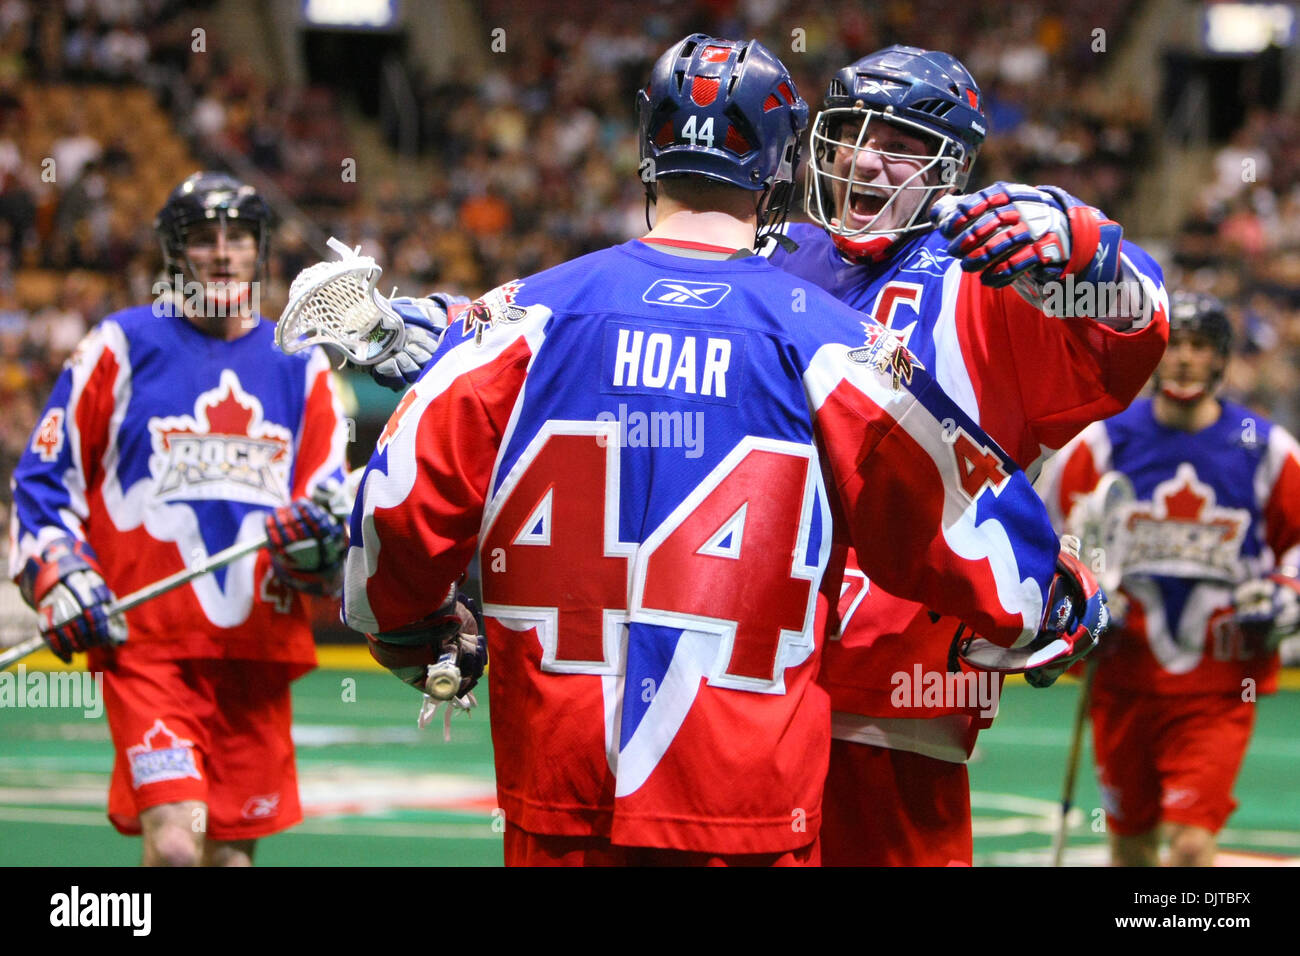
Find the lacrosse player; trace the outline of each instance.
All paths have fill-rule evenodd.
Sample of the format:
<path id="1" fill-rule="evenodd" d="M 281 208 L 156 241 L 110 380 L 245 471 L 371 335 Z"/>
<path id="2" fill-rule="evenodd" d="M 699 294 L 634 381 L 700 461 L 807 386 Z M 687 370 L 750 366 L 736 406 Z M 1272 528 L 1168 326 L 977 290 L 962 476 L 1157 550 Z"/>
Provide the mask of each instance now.
<path id="1" fill-rule="evenodd" d="M 1295 576 L 1295 547 L 1300 544 L 1300 448 L 1289 433 L 1250 410 L 1215 396 L 1231 352 L 1232 329 L 1221 302 L 1203 294 L 1176 293 L 1170 302 L 1170 345 L 1156 372 L 1154 397 L 1137 400 L 1124 413 L 1089 427 L 1052 462 L 1044 477 L 1049 508 L 1060 525 L 1108 472 L 1117 471 L 1130 479 L 1137 495 L 1119 525 L 1116 556 L 1124 577 L 1116 604 L 1128 606 L 1097 661 L 1091 704 L 1095 755 L 1113 861 L 1117 865 L 1158 865 L 1162 823 L 1172 865 L 1213 865 L 1217 834 L 1236 805 L 1230 794 L 1254 724 L 1256 696 L 1277 690 L 1278 642 L 1300 630 L 1300 583 Z"/>
<path id="2" fill-rule="evenodd" d="M 946 53 L 894 45 L 837 71 L 813 126 L 805 205 L 814 224 L 792 224 L 785 233 L 795 243 L 769 246 L 771 262 L 835 296 L 898 336 L 956 403 L 1029 473 L 1087 424 L 1123 410 L 1146 381 L 1163 351 L 1167 333 L 1161 269 L 1143 250 L 1121 240 L 1121 226 L 1057 187 L 998 183 L 964 195 L 987 128 L 982 93 L 962 64 Z M 822 848 L 827 865 L 969 865 L 973 852 L 967 768 L 978 730 L 989 723 L 983 702 L 953 697 L 932 701 L 897 692 L 900 677 L 943 678 L 959 621 L 933 607 L 903 598 L 867 575 L 851 554 L 843 593 L 831 621 L 821 680 L 832 698 L 833 739 Z M 953 432 L 948 436 L 969 475 L 982 474 L 980 451 Z M 1050 673 L 1039 671 L 1032 680 L 1050 684 Z"/>
<path id="3" fill-rule="evenodd" d="M 815 682 L 822 647 L 816 605 L 838 595 L 845 548 L 857 544 L 866 570 L 897 592 L 968 621 L 984 636 L 1065 662 L 1090 648 L 1105 623 L 1105 606 L 1087 570 L 1060 551 L 1021 474 L 887 331 L 863 327 L 861 314 L 794 279 L 751 251 L 784 214 L 808 109 L 783 65 L 761 45 L 692 35 L 661 56 L 638 100 L 643 173 L 658 221 L 646 236 L 497 288 L 456 314 L 432 359 L 388 423 L 360 486 L 346 566 L 344 620 L 368 634 L 375 658 L 407 676 L 443 657 L 447 632 L 459 629 L 452 585 L 478 550 L 492 672 L 492 730 L 507 864 L 815 865 L 829 737 L 829 700 Z M 984 470 L 973 479 L 943 437 L 944 422 L 978 448 Z M 1040 635 L 1044 619 L 1063 623 Z"/>
<path id="4" fill-rule="evenodd" d="M 219 172 L 196 173 L 174 190 L 155 219 L 168 273 L 154 302 L 107 316 L 78 346 L 59 378 L 15 475 L 10 565 L 51 649 L 65 661 L 85 650 L 91 670 L 104 672 L 107 713 L 116 753 L 108 804 L 109 819 L 122 834 L 143 835 L 144 865 L 248 865 L 257 840 L 301 820 L 290 728 L 290 681 L 316 666 L 304 593 L 328 594 L 339 587 L 346 531 L 313 497 L 341 482 L 347 433 L 325 355 L 319 349 L 290 358 L 272 349 L 273 328 L 256 314 L 257 279 L 266 263 L 270 210 L 256 191 Z M 130 592 L 266 530 L 271 546 L 113 619 L 105 612 L 116 594 Z"/>

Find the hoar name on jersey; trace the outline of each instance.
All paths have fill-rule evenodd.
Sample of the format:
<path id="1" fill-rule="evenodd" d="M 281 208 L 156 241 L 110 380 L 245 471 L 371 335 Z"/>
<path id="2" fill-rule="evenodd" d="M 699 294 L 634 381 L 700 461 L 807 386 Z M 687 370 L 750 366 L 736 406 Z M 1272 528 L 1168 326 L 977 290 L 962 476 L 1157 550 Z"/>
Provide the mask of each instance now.
<path id="1" fill-rule="evenodd" d="M 695 334 L 691 330 L 666 326 L 635 327 L 621 323 L 608 323 L 605 334 L 605 377 L 602 387 L 603 391 L 670 392 L 678 397 L 731 404 L 735 402 L 734 390 L 729 390 L 727 378 L 730 369 L 738 364 L 743 352 L 743 333 L 722 336 Z"/>

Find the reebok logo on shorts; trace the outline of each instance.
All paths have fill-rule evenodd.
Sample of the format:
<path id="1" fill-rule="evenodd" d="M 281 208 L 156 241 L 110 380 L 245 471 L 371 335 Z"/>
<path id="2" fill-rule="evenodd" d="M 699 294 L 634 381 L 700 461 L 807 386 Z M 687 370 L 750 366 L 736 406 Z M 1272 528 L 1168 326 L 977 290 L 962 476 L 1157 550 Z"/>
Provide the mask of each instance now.
<path id="1" fill-rule="evenodd" d="M 195 779 L 202 779 L 195 762 L 192 741 L 180 738 L 166 727 L 162 719 L 157 719 L 149 731 L 145 733 L 142 743 L 128 748 L 127 753 L 131 768 L 133 787 L 137 789 L 148 784 L 191 777 Z"/>
<path id="2" fill-rule="evenodd" d="M 246 819 L 263 819 L 275 816 L 279 813 L 280 795 L 278 792 L 275 793 L 250 797 L 245 803 L 241 811 L 241 816 Z"/>

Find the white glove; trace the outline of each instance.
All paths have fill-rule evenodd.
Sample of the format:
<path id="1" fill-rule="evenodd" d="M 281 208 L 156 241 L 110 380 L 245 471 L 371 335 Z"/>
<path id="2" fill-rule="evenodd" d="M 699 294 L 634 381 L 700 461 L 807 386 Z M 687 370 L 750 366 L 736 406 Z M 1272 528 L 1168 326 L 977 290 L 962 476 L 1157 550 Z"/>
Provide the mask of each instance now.
<path id="1" fill-rule="evenodd" d="M 455 306 L 470 303 L 466 297 L 439 293 L 426 297 L 394 297 L 388 304 L 402 317 L 405 328 L 405 341 L 402 349 L 390 358 L 367 369 L 376 382 L 395 391 L 404 391 L 418 379 L 436 351 L 443 333 L 448 325 L 448 313 Z"/>
<path id="2" fill-rule="evenodd" d="M 1233 596 L 1234 612 L 1233 621 L 1242 633 L 1247 649 L 1257 656 L 1270 657 L 1277 649 L 1281 641 L 1300 632 L 1300 580 L 1281 574 L 1271 574 L 1264 577 L 1245 581 L 1237 586 Z"/>

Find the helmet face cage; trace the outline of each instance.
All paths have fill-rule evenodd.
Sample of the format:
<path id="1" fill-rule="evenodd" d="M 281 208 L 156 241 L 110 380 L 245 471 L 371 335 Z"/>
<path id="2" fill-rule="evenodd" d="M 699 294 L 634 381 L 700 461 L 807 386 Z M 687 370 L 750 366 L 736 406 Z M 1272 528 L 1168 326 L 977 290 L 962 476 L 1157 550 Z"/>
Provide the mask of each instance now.
<path id="1" fill-rule="evenodd" d="M 176 269 L 195 280 L 199 279 L 189 255 L 189 230 L 198 224 L 216 222 L 223 231 L 231 224 L 247 225 L 253 230 L 257 245 L 254 279 L 259 279 L 264 272 L 269 250 L 270 209 L 253 187 L 220 173 L 199 173 L 190 177 L 171 194 L 156 218 L 154 225 L 161 243 L 165 267 L 169 271 Z"/>
<path id="2" fill-rule="evenodd" d="M 813 155 L 806 183 L 806 205 L 809 216 L 831 235 L 837 247 L 848 256 L 874 255 L 890 247 L 902 234 L 927 229 L 926 217 L 934 200 L 944 192 L 964 190 L 988 129 L 979 88 L 965 67 L 948 53 L 895 44 L 845 66 L 832 77 L 812 134 Z M 869 124 L 876 120 L 889 123 L 905 134 L 922 139 L 930 151 L 914 155 L 891 153 L 863 146 Z M 856 167 L 865 150 L 888 162 L 913 161 L 919 166 L 903 183 L 864 183 Z M 854 188 L 865 186 L 886 200 L 869 225 L 853 230 L 848 224 Z M 886 216 L 900 221 L 884 228 L 881 214 L 903 205 L 913 197 L 917 203 L 907 216 Z M 835 173 L 835 157 L 845 158 L 841 150 L 849 151 L 847 171 Z M 852 130 L 846 142 L 843 129 Z M 836 189 L 844 190 L 837 203 Z"/>
<path id="3" fill-rule="evenodd" d="M 832 234 L 851 239 L 868 236 L 899 235 L 928 228 L 927 213 L 934 199 L 951 189 L 963 190 L 968 180 L 976 152 L 962 142 L 914 122 L 892 114 L 892 107 L 878 109 L 855 105 L 823 109 L 817 116 L 811 135 L 813 160 L 806 181 L 806 206 L 809 217 Z M 863 153 L 873 153 L 886 162 L 915 161 L 918 169 L 901 184 L 870 183 L 871 189 L 886 192 L 885 201 L 869 225 L 853 230 L 846 226 L 854 187 L 865 184 L 858 179 L 858 158 Z M 878 119 L 893 125 L 905 133 L 936 145 L 935 152 L 921 154 L 895 153 L 874 149 L 863 144 L 870 124 Z M 920 193 L 920 200 L 906 222 L 885 228 L 875 228 L 875 223 L 906 194 Z M 834 173 L 837 154 L 840 149 L 851 149 L 847 177 Z M 842 139 L 843 129 L 857 123 L 857 134 L 850 143 Z M 843 188 L 842 198 L 836 203 L 835 186 L 838 182 Z"/>

